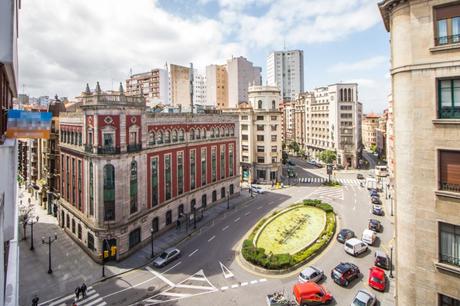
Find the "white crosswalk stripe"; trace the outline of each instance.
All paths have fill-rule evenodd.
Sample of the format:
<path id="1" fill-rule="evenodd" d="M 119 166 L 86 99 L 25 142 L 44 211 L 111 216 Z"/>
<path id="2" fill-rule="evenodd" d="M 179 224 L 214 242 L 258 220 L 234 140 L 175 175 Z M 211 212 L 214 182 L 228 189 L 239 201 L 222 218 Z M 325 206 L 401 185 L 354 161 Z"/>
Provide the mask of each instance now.
<path id="1" fill-rule="evenodd" d="M 299 182 L 302 183 L 319 184 L 327 182 L 328 178 L 320 177 L 301 177 L 303 178 L 299 178 Z M 343 185 L 355 186 L 359 186 L 360 185 L 360 181 L 357 179 L 346 179 L 340 178 L 335 180 Z"/>
<path id="2" fill-rule="evenodd" d="M 323 197 L 328 198 L 339 199 L 343 200 L 344 198 L 343 188 L 339 187 L 333 187 L 335 188 L 327 187 L 321 187 L 315 190 L 316 191 L 309 196 L 311 197 Z"/>
<path id="3" fill-rule="evenodd" d="M 85 298 L 81 298 L 78 300 L 76 300 L 75 295 L 69 295 L 67 296 L 51 302 L 49 303 L 46 302 L 39 305 L 56 306 L 64 306 L 69 305 L 75 302 L 80 306 L 103 306 L 108 305 L 92 287 L 88 287 Z"/>

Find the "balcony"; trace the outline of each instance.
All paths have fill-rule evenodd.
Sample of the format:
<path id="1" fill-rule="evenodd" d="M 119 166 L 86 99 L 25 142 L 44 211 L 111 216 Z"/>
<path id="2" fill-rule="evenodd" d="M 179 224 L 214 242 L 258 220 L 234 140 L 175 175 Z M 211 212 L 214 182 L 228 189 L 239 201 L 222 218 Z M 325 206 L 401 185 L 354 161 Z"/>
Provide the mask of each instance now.
<path id="1" fill-rule="evenodd" d="M 435 45 L 438 46 L 460 43 L 460 35 L 452 35 L 450 36 L 436 37 L 435 40 Z"/>
<path id="2" fill-rule="evenodd" d="M 445 107 L 443 106 L 439 111 L 439 118 L 442 119 L 460 119 L 460 107 Z"/>
<path id="3" fill-rule="evenodd" d="M 140 144 L 128 144 L 127 147 L 127 152 L 137 152 L 141 150 L 142 149 L 142 145 Z"/>
<path id="4" fill-rule="evenodd" d="M 84 147 L 85 152 L 89 153 L 93 153 L 93 146 L 89 144 L 85 144 Z"/>
<path id="5" fill-rule="evenodd" d="M 108 146 L 101 146 L 103 147 L 99 147 L 97 151 L 97 154 L 120 154 L 120 147 Z"/>
<path id="6" fill-rule="evenodd" d="M 457 193 L 460 193 L 460 185 L 441 181 L 440 184 L 440 190 L 445 191 Z"/>

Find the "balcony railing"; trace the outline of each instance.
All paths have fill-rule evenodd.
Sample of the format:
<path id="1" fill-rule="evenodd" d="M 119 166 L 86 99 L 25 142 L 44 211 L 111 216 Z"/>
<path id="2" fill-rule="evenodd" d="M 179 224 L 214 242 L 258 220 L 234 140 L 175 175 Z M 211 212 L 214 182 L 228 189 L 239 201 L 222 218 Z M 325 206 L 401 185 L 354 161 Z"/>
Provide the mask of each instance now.
<path id="1" fill-rule="evenodd" d="M 97 153 L 100 154 L 119 154 L 120 152 L 120 147 L 107 146 L 103 146 L 103 147 L 98 148 Z"/>
<path id="2" fill-rule="evenodd" d="M 440 255 L 440 261 L 444 263 L 451 264 L 456 266 L 460 266 L 460 258 L 458 257 L 454 257 L 449 255 L 441 254 Z"/>
<path id="3" fill-rule="evenodd" d="M 85 152 L 89 153 L 93 153 L 93 146 L 89 144 L 85 144 L 84 148 L 85 150 Z"/>
<path id="4" fill-rule="evenodd" d="M 446 182 L 442 182 L 441 180 L 440 185 L 440 189 L 444 191 L 446 191 L 460 193 L 460 185 L 458 184 L 454 184 Z"/>
<path id="5" fill-rule="evenodd" d="M 128 144 L 127 147 L 127 151 L 130 152 L 137 152 L 141 150 L 142 149 L 142 145 L 140 144 Z"/>
<path id="6" fill-rule="evenodd" d="M 460 118 L 460 106 L 458 107 L 444 107 L 440 108 L 439 113 L 439 118 L 442 119 L 456 119 Z"/>
<path id="7" fill-rule="evenodd" d="M 460 43 L 460 35 L 452 35 L 450 36 L 436 37 L 435 40 L 435 44 L 436 46 L 445 45 L 451 44 Z"/>

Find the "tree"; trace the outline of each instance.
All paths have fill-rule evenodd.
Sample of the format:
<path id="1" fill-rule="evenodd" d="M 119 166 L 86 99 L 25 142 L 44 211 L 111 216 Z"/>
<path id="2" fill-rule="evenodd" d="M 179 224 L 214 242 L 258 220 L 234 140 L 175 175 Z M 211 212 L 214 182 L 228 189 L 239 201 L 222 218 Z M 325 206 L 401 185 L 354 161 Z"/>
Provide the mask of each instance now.
<path id="1" fill-rule="evenodd" d="M 289 144 L 289 148 L 296 153 L 298 153 L 300 151 L 300 147 L 298 143 L 294 141 Z"/>
<path id="2" fill-rule="evenodd" d="M 287 162 L 288 156 L 287 152 L 283 151 L 282 152 L 282 164 L 286 164 Z"/>
<path id="3" fill-rule="evenodd" d="M 26 239 L 26 228 L 27 224 L 32 217 L 33 217 L 34 205 L 29 202 L 25 203 L 24 203 L 21 199 L 18 207 L 19 213 L 19 223 L 21 223 L 23 228 L 23 239 Z"/>
<path id="4" fill-rule="evenodd" d="M 319 154 L 319 159 L 323 162 L 327 164 L 331 164 L 337 159 L 336 152 L 334 151 L 329 150 L 325 150 Z"/>
<path id="5" fill-rule="evenodd" d="M 370 151 L 373 153 L 375 153 L 377 148 L 376 144 L 371 144 L 370 147 Z"/>

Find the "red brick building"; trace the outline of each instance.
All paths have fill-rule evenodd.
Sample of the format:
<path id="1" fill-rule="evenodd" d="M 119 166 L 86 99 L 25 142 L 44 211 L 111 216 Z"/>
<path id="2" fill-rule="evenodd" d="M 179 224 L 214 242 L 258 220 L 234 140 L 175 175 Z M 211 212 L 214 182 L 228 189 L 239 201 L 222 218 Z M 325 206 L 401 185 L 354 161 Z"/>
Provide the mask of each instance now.
<path id="1" fill-rule="evenodd" d="M 76 112 L 61 113 L 60 125 L 61 200 L 58 215 L 60 225 L 95 259 L 107 246 L 117 246 L 118 251 L 117 258 L 125 257 L 150 240 L 151 230 L 157 235 L 176 224 L 178 219 L 183 225 L 199 217 L 211 205 L 215 205 L 239 193 L 239 167 L 238 118 L 232 115 L 210 114 L 174 114 L 145 112 L 145 99 L 135 96 L 125 96 L 121 87 L 119 92 L 102 92 L 98 85 L 94 93 L 87 89 L 82 95 Z"/>

